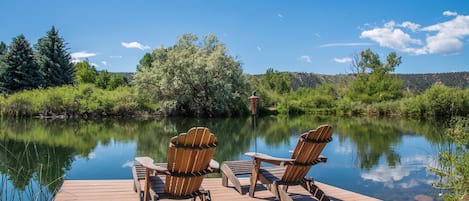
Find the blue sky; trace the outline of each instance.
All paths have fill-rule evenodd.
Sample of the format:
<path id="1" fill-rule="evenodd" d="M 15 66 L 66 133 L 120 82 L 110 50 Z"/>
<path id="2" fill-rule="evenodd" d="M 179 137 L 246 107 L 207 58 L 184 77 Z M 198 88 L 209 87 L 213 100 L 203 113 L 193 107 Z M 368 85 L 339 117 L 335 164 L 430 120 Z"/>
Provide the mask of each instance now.
<path id="1" fill-rule="evenodd" d="M 54 25 L 65 40 L 75 61 L 87 59 L 100 70 L 106 69 L 111 72 L 135 72 L 137 64 L 144 54 L 162 46 L 167 47 L 174 45 L 178 38 L 185 33 L 192 33 L 202 37 L 208 34 L 214 34 L 228 47 L 230 55 L 235 56 L 242 64 L 243 72 L 250 74 L 264 73 L 268 67 L 281 71 L 318 73 L 323 74 L 342 74 L 351 72 L 351 59 L 359 52 L 368 48 L 378 53 L 383 61 L 389 52 L 395 52 L 402 57 L 402 64 L 396 68 L 396 73 L 433 73 L 469 71 L 469 1 L 461 0 L 394 0 L 382 1 L 372 0 L 350 1 L 299 1 L 249 0 L 215 1 L 204 0 L 196 1 L 125 1 L 91 0 L 69 1 L 0 0 L 0 41 L 10 44 L 13 38 L 23 33 L 30 43 L 34 44 Z"/>

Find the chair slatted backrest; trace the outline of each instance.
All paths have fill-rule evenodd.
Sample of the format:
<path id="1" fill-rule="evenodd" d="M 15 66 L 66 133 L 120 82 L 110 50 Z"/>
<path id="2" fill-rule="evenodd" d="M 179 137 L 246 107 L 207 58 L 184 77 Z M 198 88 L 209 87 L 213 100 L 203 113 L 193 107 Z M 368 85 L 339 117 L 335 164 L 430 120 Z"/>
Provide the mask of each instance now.
<path id="1" fill-rule="evenodd" d="M 328 125 L 323 125 L 314 130 L 310 131 L 301 135 L 295 148 L 292 154 L 291 158 L 296 160 L 293 164 L 287 164 L 285 172 L 282 178 L 282 181 L 287 183 L 292 182 L 296 182 L 302 180 L 306 175 L 312 166 L 313 164 L 317 163 L 316 159 L 317 160 L 325 146 L 332 138 L 332 127 Z"/>
<path id="2" fill-rule="evenodd" d="M 217 139 L 214 134 L 212 134 L 208 128 L 201 127 L 191 128 L 187 133 L 183 133 L 172 138 L 170 142 L 170 146 L 168 152 L 168 169 L 172 175 L 166 177 L 165 193 L 175 196 L 182 196 L 189 195 L 199 190 L 205 174 L 206 174 L 215 151 L 217 143 Z"/>

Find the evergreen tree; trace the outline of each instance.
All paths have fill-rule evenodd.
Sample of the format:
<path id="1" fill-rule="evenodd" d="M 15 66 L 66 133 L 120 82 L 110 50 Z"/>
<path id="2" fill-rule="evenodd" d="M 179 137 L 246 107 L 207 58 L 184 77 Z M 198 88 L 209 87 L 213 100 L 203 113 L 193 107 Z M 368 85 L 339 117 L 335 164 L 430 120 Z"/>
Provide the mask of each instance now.
<path id="1" fill-rule="evenodd" d="M 36 60 L 42 71 L 44 73 L 45 87 L 61 86 L 67 84 L 72 84 L 74 80 L 75 67 L 71 61 L 71 57 L 67 50 L 66 45 L 63 38 L 60 37 L 57 30 L 53 26 L 50 31 L 47 32 L 47 36 L 39 39 L 35 47 L 37 51 L 36 54 Z"/>
<path id="2" fill-rule="evenodd" d="M 12 93 L 17 92 L 22 90 L 33 89 L 42 86 L 43 82 L 43 77 L 39 67 L 34 60 L 34 52 L 29 43 L 26 39 L 24 35 L 20 35 L 13 39 L 12 43 L 10 46 L 9 50 L 4 56 L 4 65 L 0 71 L 0 90 L 5 93 Z"/>
<path id="3" fill-rule="evenodd" d="M 3 41 L 1 42 L 0 43 L 0 70 L 3 69 L 4 63 L 4 55 L 7 53 L 8 47 Z M 0 73 L 1 75 L 1 71 Z"/>
<path id="4" fill-rule="evenodd" d="M 0 41 L 0 93 L 3 92 L 2 88 L 3 88 L 2 86 L 4 82 L 4 73 L 3 73 L 6 69 L 6 65 L 4 61 L 4 56 L 7 52 L 7 48 L 8 48 L 6 44 L 2 41 L 1 43 Z"/>
<path id="5" fill-rule="evenodd" d="M 7 50 L 7 46 L 3 41 L 1 42 L 0 43 L 0 58 L 4 55 L 6 54 Z"/>

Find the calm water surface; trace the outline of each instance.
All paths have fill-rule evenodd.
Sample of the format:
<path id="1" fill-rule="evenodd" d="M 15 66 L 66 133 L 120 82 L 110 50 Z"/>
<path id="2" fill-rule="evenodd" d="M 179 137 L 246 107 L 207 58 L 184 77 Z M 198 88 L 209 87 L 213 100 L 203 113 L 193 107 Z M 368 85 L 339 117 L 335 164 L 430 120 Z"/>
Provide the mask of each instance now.
<path id="1" fill-rule="evenodd" d="M 64 179 L 132 179 L 131 166 L 135 156 L 149 156 L 159 162 L 165 162 L 167 149 L 170 138 L 195 126 L 202 126 L 210 128 L 220 141 L 214 158 L 220 162 L 228 160 L 249 159 L 243 155 L 245 152 L 256 151 L 279 157 L 289 157 L 301 133 L 323 124 L 333 125 L 333 141 L 327 145 L 322 154 L 329 158 L 327 163 L 315 165 L 308 175 L 321 182 L 385 200 L 417 200 L 428 199 L 438 200 L 438 191 L 430 185 L 440 179 L 427 170 L 428 166 L 437 166 L 436 159 L 438 152 L 450 147 L 450 143 L 444 139 L 444 123 L 430 120 L 322 117 L 310 116 L 298 117 L 268 117 L 258 118 L 256 129 L 253 129 L 252 118 L 206 119 L 177 118 L 142 120 L 65 121 L 59 120 L 1 120 L 0 141 L 1 200 L 51 200 Z"/>

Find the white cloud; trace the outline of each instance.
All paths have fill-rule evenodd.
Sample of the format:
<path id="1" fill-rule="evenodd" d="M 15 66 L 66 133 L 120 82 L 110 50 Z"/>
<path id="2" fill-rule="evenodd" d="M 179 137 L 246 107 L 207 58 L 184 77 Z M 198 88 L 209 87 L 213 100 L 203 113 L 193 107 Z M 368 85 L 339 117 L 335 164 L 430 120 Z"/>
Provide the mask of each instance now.
<path id="1" fill-rule="evenodd" d="M 443 14 L 445 16 L 456 16 L 459 14 L 456 12 L 448 11 L 444 11 Z"/>
<path id="2" fill-rule="evenodd" d="M 444 54 L 455 54 L 459 52 L 463 49 L 463 43 L 458 38 L 452 37 L 448 37 L 442 34 L 438 34 L 440 35 L 432 36 L 427 38 L 427 44 L 425 49 L 428 53 L 435 54 L 441 53 Z"/>
<path id="3" fill-rule="evenodd" d="M 91 53 L 86 51 L 83 51 L 79 52 L 75 52 L 70 54 L 73 59 L 73 60 L 77 60 L 78 59 L 91 57 L 96 56 L 96 53 Z"/>
<path id="4" fill-rule="evenodd" d="M 95 63 L 90 63 L 90 65 L 95 67 L 99 67 L 101 66 Z"/>
<path id="5" fill-rule="evenodd" d="M 115 58 L 119 59 L 123 58 L 123 56 L 113 55 L 114 56 L 110 56 L 110 58 Z"/>
<path id="6" fill-rule="evenodd" d="M 416 55 L 431 54 L 445 54 L 443 55 L 457 54 L 463 50 L 466 38 L 469 37 L 469 16 L 457 15 L 457 13 L 449 11 L 442 13 L 446 16 L 457 16 L 453 19 L 421 28 L 421 25 L 408 21 L 398 24 L 393 21 L 386 23 L 381 27 L 371 29 L 362 31 L 360 38 L 367 38 L 378 43 L 380 46 L 389 48 L 403 52 Z M 398 27 L 409 29 L 413 32 L 426 32 L 424 40 L 412 37 L 410 34 L 405 32 Z"/>
<path id="7" fill-rule="evenodd" d="M 371 43 L 330 43 L 326 44 L 320 45 L 320 47 L 336 47 L 353 46 L 369 46 L 373 44 Z"/>
<path id="8" fill-rule="evenodd" d="M 422 40 L 412 38 L 410 35 L 404 32 L 400 29 L 395 27 L 396 25 L 394 21 L 390 21 L 383 26 L 385 27 L 379 28 L 375 28 L 371 30 L 363 31 L 361 34 L 360 38 L 368 38 L 378 43 L 380 46 L 398 50 L 404 52 L 416 54 L 420 54 L 415 48 L 411 48 L 410 45 L 422 45 Z"/>
<path id="9" fill-rule="evenodd" d="M 345 58 L 334 58 L 334 61 L 338 63 L 348 63 L 352 62 L 352 58 L 348 57 L 343 57 Z"/>
<path id="10" fill-rule="evenodd" d="M 414 32 L 418 31 L 421 26 L 421 25 L 411 22 L 407 21 L 404 22 L 399 25 L 402 27 L 407 28 L 413 31 Z"/>
<path id="11" fill-rule="evenodd" d="M 307 63 L 311 63 L 312 61 L 310 56 L 304 55 L 302 56 L 301 57 L 300 55 L 299 60 Z"/>
<path id="12" fill-rule="evenodd" d="M 132 42 L 126 43 L 128 42 L 121 42 L 121 45 L 125 47 L 126 48 L 136 48 L 141 50 L 150 49 L 150 47 L 146 45 L 142 45 L 141 43 L 137 42 Z"/>
<path id="13" fill-rule="evenodd" d="M 469 36 L 469 16 L 458 16 L 452 20 L 426 27 L 422 28 L 422 30 L 432 32 L 437 32 L 436 35 L 430 36 L 427 37 L 427 43 L 426 50 L 430 53 L 436 54 L 434 53 L 452 54 L 460 52 L 463 48 L 464 44 L 463 39 Z"/>
<path id="14" fill-rule="evenodd" d="M 107 61 L 101 61 L 101 63 L 105 66 L 107 66 L 108 62 L 107 64 Z"/>
<path id="15" fill-rule="evenodd" d="M 258 52 L 262 52 L 262 48 L 259 46 L 256 47 Z"/>

